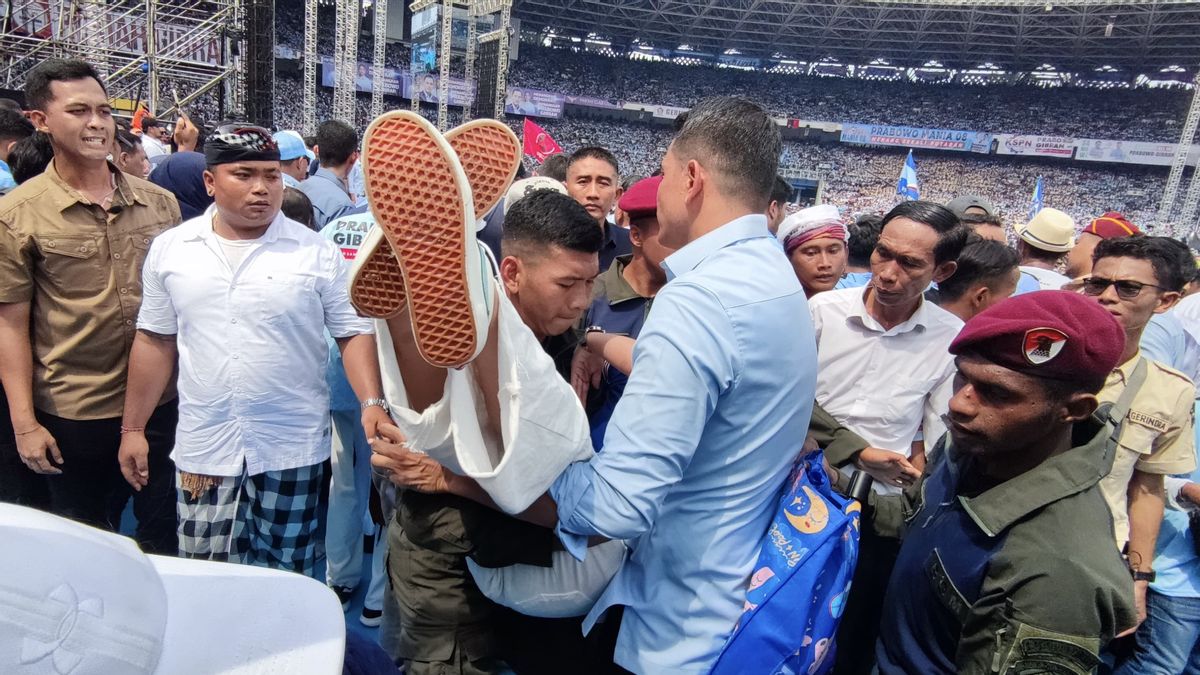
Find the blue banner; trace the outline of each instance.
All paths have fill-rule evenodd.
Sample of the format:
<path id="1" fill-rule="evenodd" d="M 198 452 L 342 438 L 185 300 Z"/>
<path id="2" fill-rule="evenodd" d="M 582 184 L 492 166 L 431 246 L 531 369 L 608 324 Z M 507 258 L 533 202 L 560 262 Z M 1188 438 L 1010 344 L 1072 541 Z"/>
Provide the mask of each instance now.
<path id="1" fill-rule="evenodd" d="M 845 143 L 878 146 L 891 146 L 924 149 L 934 149 L 981 153 L 989 153 L 993 137 L 990 133 L 960 130 L 932 129 L 883 125 L 843 124 L 840 140 Z"/>

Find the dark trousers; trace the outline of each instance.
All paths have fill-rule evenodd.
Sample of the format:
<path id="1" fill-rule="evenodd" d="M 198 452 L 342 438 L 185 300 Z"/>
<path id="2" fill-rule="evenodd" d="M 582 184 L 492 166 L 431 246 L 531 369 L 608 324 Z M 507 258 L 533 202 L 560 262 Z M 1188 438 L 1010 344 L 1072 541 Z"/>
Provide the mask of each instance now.
<path id="1" fill-rule="evenodd" d="M 119 531 L 121 515 L 132 494 L 137 527 L 135 538 L 145 552 L 172 556 L 177 554 L 175 468 L 169 456 L 173 446 L 178 416 L 176 400 L 157 407 L 146 426 L 145 432 L 149 447 L 149 483 L 140 491 L 134 492 L 121 473 L 117 458 L 120 444 L 120 418 L 93 420 L 71 420 L 39 412 L 38 420 L 54 437 L 63 458 L 62 474 L 47 476 L 51 512 L 112 531 Z"/>
<path id="2" fill-rule="evenodd" d="M 852 581 L 851 589 L 836 637 L 835 675 L 869 675 L 873 670 L 875 663 L 875 645 L 878 637 L 884 599 L 889 579 L 896 562 L 900 546 L 899 539 L 878 536 L 869 525 L 861 529 L 859 558 Z"/>

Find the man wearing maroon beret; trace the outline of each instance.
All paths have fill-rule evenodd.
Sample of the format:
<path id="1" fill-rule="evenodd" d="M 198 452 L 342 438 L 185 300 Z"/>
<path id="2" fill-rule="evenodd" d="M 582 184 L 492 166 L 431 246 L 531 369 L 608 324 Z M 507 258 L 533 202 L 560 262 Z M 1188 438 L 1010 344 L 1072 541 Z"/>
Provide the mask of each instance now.
<path id="1" fill-rule="evenodd" d="M 662 176 L 643 179 L 632 185 L 620 198 L 618 206 L 628 217 L 632 253 L 616 257 L 610 267 L 597 278 L 593 294 L 593 302 L 585 318 L 586 330 L 572 368 L 572 383 L 587 407 L 593 443 L 597 452 L 601 449 L 607 424 L 620 398 L 632 367 L 634 344 L 647 317 L 654 297 L 667 281 L 662 263 L 674 250 L 660 244 L 657 214 L 657 193 L 662 180 Z"/>
<path id="2" fill-rule="evenodd" d="M 870 494 L 866 515 L 879 533 L 902 536 L 903 542 L 887 591 L 876 654 L 880 674 L 923 673 L 1091 672 L 1100 663 L 1099 652 L 1113 636 L 1135 624 L 1130 572 L 1111 542 L 1111 517 L 1098 485 L 1113 463 L 1112 434 L 1130 401 L 1099 409 L 1096 394 L 1124 351 L 1124 332 L 1109 313 L 1080 295 L 1059 291 L 1041 291 L 1010 298 L 973 317 L 950 346 L 957 370 L 954 395 L 949 405 L 948 434 L 937 444 L 922 480 L 898 496 Z"/>

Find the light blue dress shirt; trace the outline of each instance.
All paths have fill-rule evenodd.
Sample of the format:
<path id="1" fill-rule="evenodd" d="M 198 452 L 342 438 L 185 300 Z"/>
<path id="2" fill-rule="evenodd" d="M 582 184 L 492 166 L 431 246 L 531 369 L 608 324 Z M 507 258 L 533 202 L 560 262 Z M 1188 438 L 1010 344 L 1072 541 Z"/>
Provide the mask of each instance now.
<path id="1" fill-rule="evenodd" d="M 587 631 L 609 606 L 625 605 L 615 656 L 616 663 L 637 673 L 698 674 L 707 672 L 725 643 L 743 607 L 746 586 L 783 483 L 804 441 L 814 398 L 816 374 L 815 338 L 804 294 L 778 241 L 769 233 L 764 215 L 738 218 L 680 249 L 664 262 L 670 282 L 656 295 L 655 306 L 636 343 L 632 375 L 607 429 L 603 451 L 590 461 L 572 464 L 550 488 L 558 507 L 558 535 L 570 552 L 582 558 L 589 534 L 629 540 L 632 552 L 585 621 Z"/>
<path id="2" fill-rule="evenodd" d="M 335 243 L 348 264 L 352 264 L 367 233 L 376 224 L 373 215 L 363 206 L 354 208 L 351 213 L 327 224 L 320 232 L 323 237 Z M 326 372 L 326 380 L 330 390 L 330 409 L 334 411 L 359 410 L 360 403 L 346 376 L 341 352 L 335 340 L 326 331 L 326 336 L 329 349 L 329 359 Z"/>
<path id="3" fill-rule="evenodd" d="M 17 186 L 17 185 L 11 173 L 11 169 L 7 163 L 0 159 L 0 193 L 6 192 Z"/>
<path id="4" fill-rule="evenodd" d="M 850 288 L 859 288 L 864 287 L 871 282 L 872 272 L 848 272 L 839 280 L 835 286 L 835 290 Z"/>
<path id="5" fill-rule="evenodd" d="M 1183 373 L 1195 382 L 1200 374 L 1200 346 L 1188 331 L 1187 331 L 1173 309 L 1165 313 L 1153 315 L 1146 327 L 1140 341 L 1140 348 L 1145 356 L 1177 370 Z"/>
<path id="6" fill-rule="evenodd" d="M 348 183 L 323 166 L 312 176 L 302 182 L 299 189 L 305 193 L 313 204 L 315 225 L 318 231 L 322 229 L 330 222 L 346 214 L 355 207 L 350 197 Z"/>

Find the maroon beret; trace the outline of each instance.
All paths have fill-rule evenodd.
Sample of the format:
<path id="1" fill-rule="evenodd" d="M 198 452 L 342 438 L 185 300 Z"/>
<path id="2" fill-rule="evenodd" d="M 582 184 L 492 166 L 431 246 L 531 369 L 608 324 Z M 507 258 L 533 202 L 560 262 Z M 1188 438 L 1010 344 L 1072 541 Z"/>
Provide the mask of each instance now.
<path id="1" fill-rule="evenodd" d="M 1117 212 L 1107 212 L 1092 221 L 1083 231 L 1097 236 L 1102 239 L 1119 238 L 1138 235 L 1143 235 L 1142 231 L 1122 214 Z"/>
<path id="2" fill-rule="evenodd" d="M 1113 316 L 1093 299 L 1066 291 L 1050 290 L 1022 294 L 1001 301 L 970 319 L 948 349 L 953 355 L 972 353 L 1001 366 L 1037 377 L 1086 382 L 1102 381 L 1117 365 L 1125 345 L 1124 332 Z"/>
<path id="3" fill-rule="evenodd" d="M 623 194 L 618 203 L 618 207 L 628 215 L 631 220 L 643 217 L 655 216 L 657 207 L 657 193 L 662 180 L 661 175 L 641 180 L 634 184 Z"/>

